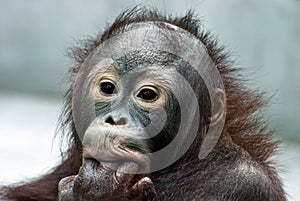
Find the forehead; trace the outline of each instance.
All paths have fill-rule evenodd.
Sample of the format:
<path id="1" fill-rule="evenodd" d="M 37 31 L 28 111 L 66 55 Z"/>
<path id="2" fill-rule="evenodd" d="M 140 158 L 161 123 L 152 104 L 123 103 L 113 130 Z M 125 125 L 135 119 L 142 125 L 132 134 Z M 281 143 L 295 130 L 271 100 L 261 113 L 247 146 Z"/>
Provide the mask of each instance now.
<path id="1" fill-rule="evenodd" d="M 166 68 L 174 68 L 174 66 L 178 66 L 178 62 L 186 59 L 182 57 L 190 56 L 193 48 L 191 45 L 195 46 L 196 42 L 195 41 L 190 44 L 191 40 L 196 40 L 189 33 L 173 25 L 161 22 L 142 22 L 138 23 L 134 23 L 126 26 L 113 34 L 110 38 L 99 45 L 92 53 L 84 64 L 85 71 L 90 72 L 96 67 L 98 68 L 101 66 L 105 68 L 108 65 L 103 65 L 103 60 L 110 60 L 113 65 L 121 76 L 135 69 L 135 73 L 144 67 L 157 66 L 158 68 L 151 69 L 154 71 L 157 70 L 162 70 Z M 198 55 L 198 59 L 202 54 Z"/>
<path id="2" fill-rule="evenodd" d="M 219 74 L 217 69 L 206 51 L 206 48 L 199 39 L 187 31 L 173 25 L 162 22 L 141 22 L 128 25 L 116 32 L 108 39 L 104 41 L 98 46 L 93 51 L 83 63 L 79 70 L 76 82 L 79 87 L 83 85 L 87 76 L 96 68 L 100 66 L 108 66 L 102 64 L 107 61 L 111 61 L 122 76 L 130 71 L 134 69 L 142 69 L 142 67 L 153 66 L 159 66 L 156 70 L 167 68 L 174 69 L 185 77 L 203 77 L 205 84 L 211 89 L 218 88 L 223 88 Z M 186 71 L 187 65 L 190 70 Z M 186 65 L 181 65 L 183 61 Z"/>
<path id="3" fill-rule="evenodd" d="M 181 60 L 179 57 L 168 52 L 157 50 L 150 51 L 146 49 L 138 51 L 128 52 L 124 55 L 114 60 L 114 64 L 118 71 L 119 71 L 120 75 L 123 75 L 128 73 L 132 71 L 135 72 L 142 72 L 148 69 L 154 72 L 156 71 L 170 69 L 168 70 L 175 69 L 175 68 Z"/>
<path id="4" fill-rule="evenodd" d="M 123 64 L 125 68 L 132 68 L 132 66 L 136 66 L 144 64 L 157 64 L 166 65 L 169 63 L 182 58 L 187 61 L 193 59 L 194 61 L 197 54 L 197 61 L 201 61 L 203 56 L 207 55 L 203 46 L 196 37 L 192 37 L 190 33 L 172 25 L 160 22 L 141 22 L 139 23 L 135 23 L 128 25 L 115 33 L 107 40 L 100 44 L 92 53 L 87 60 L 92 67 L 103 59 L 110 58 L 117 62 L 119 65 Z M 197 49 L 202 51 L 195 52 L 195 46 L 200 46 L 202 47 Z"/>
<path id="5" fill-rule="evenodd" d="M 118 74 L 118 76 L 122 76 L 130 74 L 135 74 L 151 73 L 151 72 L 155 73 L 162 74 L 162 72 L 173 72 L 177 70 L 179 66 L 181 66 L 184 61 L 179 57 L 170 53 L 161 51 L 154 51 L 156 52 L 145 50 L 138 51 L 128 52 L 118 58 L 106 58 L 95 62 L 92 60 L 93 63 L 89 62 L 90 68 L 89 75 L 98 74 Z"/>

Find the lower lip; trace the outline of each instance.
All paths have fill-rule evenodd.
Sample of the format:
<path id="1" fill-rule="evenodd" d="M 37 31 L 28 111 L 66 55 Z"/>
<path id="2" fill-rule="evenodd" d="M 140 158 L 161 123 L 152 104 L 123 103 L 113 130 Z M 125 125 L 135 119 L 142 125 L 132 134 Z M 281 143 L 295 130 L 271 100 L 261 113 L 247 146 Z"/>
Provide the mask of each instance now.
<path id="1" fill-rule="evenodd" d="M 115 155 L 112 153 L 105 151 L 101 151 L 94 154 L 92 154 L 96 152 L 91 151 L 91 152 L 86 149 L 84 149 L 82 157 L 86 160 L 93 160 L 99 164 L 104 165 L 106 164 L 111 168 L 116 170 L 120 164 L 127 163 L 134 163 L 138 165 L 139 169 L 134 173 L 143 172 L 147 172 L 148 168 L 148 164 L 143 155 L 143 154 L 129 150 L 119 149 L 121 154 L 119 155 Z M 127 173 L 131 173 L 133 172 L 129 172 Z"/>

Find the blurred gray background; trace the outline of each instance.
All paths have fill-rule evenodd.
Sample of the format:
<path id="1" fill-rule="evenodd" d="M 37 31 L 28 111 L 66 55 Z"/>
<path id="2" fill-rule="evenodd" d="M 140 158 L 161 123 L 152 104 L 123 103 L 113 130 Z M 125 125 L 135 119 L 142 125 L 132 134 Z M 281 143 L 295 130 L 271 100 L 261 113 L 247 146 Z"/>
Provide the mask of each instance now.
<path id="1" fill-rule="evenodd" d="M 267 92 L 272 97 L 270 106 L 265 110 L 266 118 L 270 119 L 270 125 L 278 130 L 277 138 L 284 141 L 278 161 L 285 187 L 290 196 L 288 200 L 300 200 L 300 86 L 300 0 L 249 0 L 245 1 L 237 0 L 213 0 L 173 1 L 169 0 L 133 1 L 112 0 L 108 1 L 90 0 L 43 1 L 33 0 L 0 0 L 0 138 L 0 183 L 7 183 L 25 178 L 29 178 L 50 168 L 54 163 L 58 162 L 59 153 L 57 141 L 52 142 L 57 120 L 62 103 L 62 99 L 66 86 L 64 82 L 64 75 L 70 66 L 68 59 L 64 55 L 65 49 L 75 43 L 76 39 L 81 39 L 88 35 L 93 35 L 99 32 L 123 10 L 138 4 L 156 7 L 164 12 L 176 15 L 184 14 L 186 10 L 191 8 L 203 18 L 204 28 L 213 32 L 234 56 L 237 65 L 246 69 L 251 80 L 251 87 L 259 87 Z"/>

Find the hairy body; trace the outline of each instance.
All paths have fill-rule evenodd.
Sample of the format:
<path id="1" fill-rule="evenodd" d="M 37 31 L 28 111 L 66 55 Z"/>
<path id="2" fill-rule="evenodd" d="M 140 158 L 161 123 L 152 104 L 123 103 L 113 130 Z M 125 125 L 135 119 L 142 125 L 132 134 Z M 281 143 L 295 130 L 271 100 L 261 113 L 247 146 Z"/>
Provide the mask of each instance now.
<path id="1" fill-rule="evenodd" d="M 82 46 L 76 47 L 69 54 L 75 61 L 75 66 L 70 70 L 71 86 L 66 95 L 65 106 L 60 120 L 63 134 L 69 139 L 69 149 L 64 155 L 62 163 L 47 175 L 30 182 L 4 188 L 2 195 L 7 200 L 95 200 L 212 200 L 236 201 L 240 200 L 285 201 L 286 197 L 274 165 L 270 158 L 276 151 L 278 142 L 272 140 L 272 131 L 268 131 L 267 126 L 258 111 L 266 104 L 262 93 L 248 89 L 241 80 L 240 70 L 236 68 L 224 51 L 209 34 L 200 29 L 201 21 L 190 12 L 180 18 L 162 16 L 157 11 L 142 9 L 134 9 L 123 13 L 99 36 L 85 42 Z M 204 65 L 209 69 L 215 67 L 220 75 L 223 87 L 216 96 L 220 110 L 210 110 L 213 100 L 209 98 L 209 89 L 205 85 L 205 80 L 216 80 L 214 76 L 199 76 L 190 63 L 199 59 L 200 72 Z M 224 117 L 225 124 L 215 144 L 204 158 L 199 159 L 199 154 L 207 139 L 207 130 L 220 120 L 220 116 Z M 168 156 L 156 159 L 152 154 L 170 144 L 175 139 L 179 140 Z M 197 40 L 204 55 L 197 55 L 190 61 L 186 61 L 190 54 L 195 54 L 192 46 L 187 45 L 184 49 L 181 44 L 194 44 Z M 181 75 L 195 94 L 190 94 L 183 83 L 179 82 Z M 173 162 L 161 168 L 157 168 L 157 164 L 169 159 Z M 128 51 L 129 45 L 140 47 L 139 51 Z M 112 55 L 112 62 L 103 59 L 107 53 Z M 164 51 L 162 46 L 166 46 L 176 54 Z M 184 133 L 179 130 L 181 123 L 185 125 Z M 196 124 L 196 136 L 190 137 Z M 207 54 L 211 62 L 204 59 Z M 183 106 L 181 100 L 188 99 Z M 161 127 L 158 132 L 154 131 L 157 127 Z M 152 132 L 158 135 L 149 137 Z M 92 116 L 87 108 L 91 107 Z M 143 41 L 142 47 L 137 41 Z M 184 145 L 190 141 L 190 146 Z M 183 42 L 178 41 L 182 36 Z M 144 135 L 149 136 L 145 141 Z M 165 33 L 172 33 L 171 37 Z M 187 54 L 189 47 L 191 52 Z M 161 107 L 165 112 L 161 112 Z"/>

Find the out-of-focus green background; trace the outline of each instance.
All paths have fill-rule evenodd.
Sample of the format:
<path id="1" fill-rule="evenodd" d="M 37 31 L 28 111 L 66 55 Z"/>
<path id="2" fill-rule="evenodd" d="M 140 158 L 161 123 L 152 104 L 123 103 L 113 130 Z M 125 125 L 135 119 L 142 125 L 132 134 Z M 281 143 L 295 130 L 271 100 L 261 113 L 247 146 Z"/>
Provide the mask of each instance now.
<path id="1" fill-rule="evenodd" d="M 62 99 L 66 86 L 63 81 L 64 75 L 70 66 L 68 59 L 64 55 L 65 49 L 73 44 L 76 39 L 81 39 L 88 35 L 93 35 L 99 32 L 123 10 L 138 4 L 156 7 L 163 12 L 177 15 L 184 14 L 186 10 L 191 8 L 203 18 L 204 29 L 212 31 L 234 56 L 237 65 L 245 68 L 252 88 L 259 87 L 272 95 L 270 106 L 265 110 L 266 118 L 271 119 L 271 125 L 278 130 L 277 138 L 284 141 L 279 159 L 281 173 L 291 200 L 300 200 L 300 152 L 300 22 L 300 0 L 250 0 L 246 1 L 234 0 L 213 0 L 173 1 L 169 0 L 131 1 L 112 0 L 108 1 L 90 0 L 43 1 L 33 0 L 0 0 L 0 6 L 0 146 L 0 160 L 5 161 L 1 163 L 0 174 L 0 181 L 10 182 L 24 177 L 28 177 L 48 169 L 57 160 L 58 152 L 57 146 L 51 144 Z"/>

